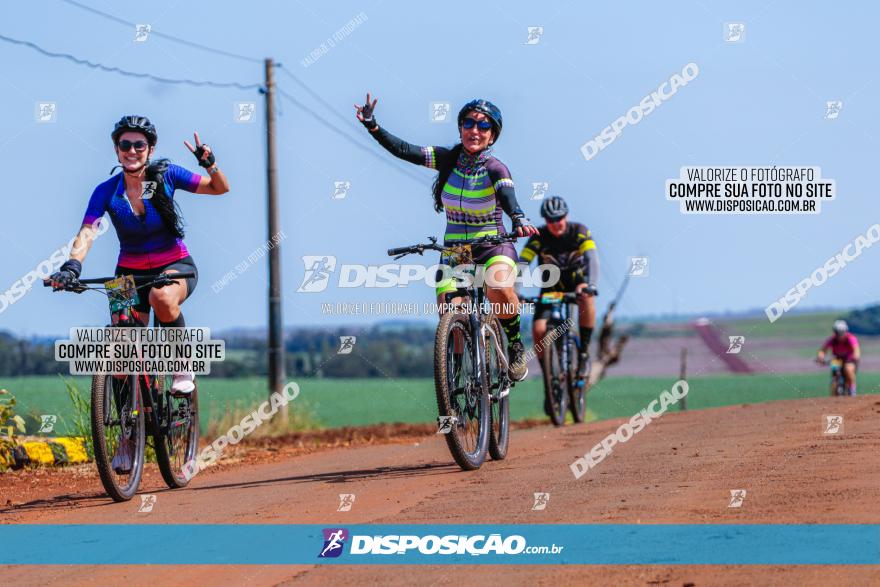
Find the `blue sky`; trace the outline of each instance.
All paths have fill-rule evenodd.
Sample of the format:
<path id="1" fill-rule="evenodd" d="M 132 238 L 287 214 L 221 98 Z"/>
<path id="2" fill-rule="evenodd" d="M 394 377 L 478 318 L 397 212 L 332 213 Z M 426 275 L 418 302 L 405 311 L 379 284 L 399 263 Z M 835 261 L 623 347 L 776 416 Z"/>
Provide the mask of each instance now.
<path id="1" fill-rule="evenodd" d="M 604 266 L 599 286 L 607 303 L 633 255 L 648 255 L 651 275 L 633 280 L 620 310 L 623 315 L 733 311 L 766 307 L 878 220 L 875 176 L 880 125 L 871 105 L 878 90 L 874 7 L 813 2 L 549 3 L 432 3 L 352 2 L 90 3 L 96 8 L 163 33 L 255 58 L 274 57 L 322 98 L 320 102 L 279 71 L 280 87 L 352 138 L 344 139 L 314 116 L 286 100 L 279 100 L 278 135 L 285 324 L 332 324 L 350 320 L 322 315 L 321 302 L 431 302 L 434 293 L 427 286 L 387 289 L 328 289 L 320 294 L 295 293 L 304 275 L 302 255 L 335 255 L 339 263 L 386 263 L 385 249 L 442 234 L 445 221 L 431 209 L 430 171 L 394 161 L 355 123 L 352 106 L 370 89 L 380 100 L 376 116 L 390 131 L 417 144 L 454 144 L 455 125 L 429 121 L 430 102 L 450 102 L 454 111 L 472 97 L 487 97 L 501 107 L 506 125 L 494 153 L 511 168 L 522 207 L 537 221 L 539 204 L 529 199 L 532 182 L 545 181 L 571 204 L 573 218 L 592 228 Z M 196 130 L 213 146 L 233 190 L 221 198 L 178 193 L 188 226 L 187 244 L 200 269 L 200 286 L 184 307 L 189 324 L 220 328 L 263 325 L 266 317 L 266 267 L 262 260 L 216 294 L 210 286 L 265 242 L 265 155 L 262 96 L 257 91 L 169 85 L 98 71 L 1 41 L 3 107 L 0 111 L 0 157 L 3 173 L 0 291 L 6 290 L 75 233 L 91 191 L 116 164 L 108 136 L 113 122 L 125 113 L 146 113 L 160 129 L 159 154 L 196 170 L 182 142 Z M 134 30 L 63 2 L 37 1 L 6 6 L 0 33 L 111 66 L 171 78 L 260 83 L 263 66 L 184 46 L 154 35 L 135 44 Z M 686 216 L 664 198 L 664 182 L 685 165 L 816 165 L 837 182 L 838 197 L 815 216 Z M 0 313 L 0 327 L 25 335 L 64 332 L 71 324 L 104 324 L 108 310 L 100 296 L 60 295 L 36 288 Z M 690 61 L 699 64 L 700 75 L 588 163 L 578 148 Z M 812 290 L 800 306 L 857 306 L 873 303 L 880 251 L 872 248 L 822 287 Z M 85 275 L 107 274 L 113 269 L 119 246 L 112 232 L 96 243 L 85 265 Z M 300 61 L 361 12 L 367 18 L 308 68 Z M 724 43 L 723 24 L 734 20 L 747 24 L 744 43 Z M 256 101 L 258 122 L 234 123 L 234 104 Z M 34 104 L 45 101 L 57 103 L 57 122 L 36 123 Z M 840 118 L 824 120 L 825 100 L 843 100 Z M 539 44 L 525 45 L 528 25 L 545 27 Z M 332 200 L 334 181 L 351 181 L 347 198 Z"/>

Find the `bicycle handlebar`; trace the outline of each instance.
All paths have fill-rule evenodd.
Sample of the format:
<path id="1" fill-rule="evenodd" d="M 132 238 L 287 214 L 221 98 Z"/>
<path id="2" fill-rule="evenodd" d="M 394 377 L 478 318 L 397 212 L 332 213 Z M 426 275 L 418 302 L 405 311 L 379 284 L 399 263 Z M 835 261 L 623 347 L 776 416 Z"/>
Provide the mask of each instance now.
<path id="1" fill-rule="evenodd" d="M 145 284 L 153 282 L 191 278 L 196 276 L 195 272 L 166 273 L 162 273 L 133 276 L 135 284 Z M 105 277 L 83 279 L 79 279 L 62 289 L 73 289 L 78 285 L 101 284 L 114 279 L 119 276 Z M 43 283 L 44 287 L 51 287 L 51 280 L 44 278 Z"/>
<path id="2" fill-rule="evenodd" d="M 562 296 L 563 301 L 571 303 L 576 303 L 579 297 L 587 294 L 579 292 L 565 292 Z M 541 296 L 528 296 L 519 295 L 520 302 L 529 303 L 533 303 L 538 304 L 542 303 L 541 300 Z"/>
<path id="3" fill-rule="evenodd" d="M 491 235 L 457 241 L 452 245 L 439 245 L 435 237 L 429 237 L 432 243 L 426 243 L 388 249 L 386 253 L 390 256 L 401 256 L 409 254 L 421 254 L 426 250 L 434 250 L 442 252 L 450 249 L 456 245 L 495 244 L 502 244 L 508 242 L 515 242 L 519 237 L 514 233 L 509 233 L 502 235 Z"/>

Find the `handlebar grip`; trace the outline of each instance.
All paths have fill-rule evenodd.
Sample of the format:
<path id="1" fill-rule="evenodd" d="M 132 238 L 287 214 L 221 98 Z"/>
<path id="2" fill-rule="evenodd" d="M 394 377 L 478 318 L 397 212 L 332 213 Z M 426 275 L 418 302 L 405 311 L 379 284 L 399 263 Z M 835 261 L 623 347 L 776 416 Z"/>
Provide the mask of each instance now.
<path id="1" fill-rule="evenodd" d="M 400 247 L 398 248 L 392 248 L 387 251 L 388 256 L 397 256 L 397 255 L 409 253 L 413 251 L 413 247 Z"/>

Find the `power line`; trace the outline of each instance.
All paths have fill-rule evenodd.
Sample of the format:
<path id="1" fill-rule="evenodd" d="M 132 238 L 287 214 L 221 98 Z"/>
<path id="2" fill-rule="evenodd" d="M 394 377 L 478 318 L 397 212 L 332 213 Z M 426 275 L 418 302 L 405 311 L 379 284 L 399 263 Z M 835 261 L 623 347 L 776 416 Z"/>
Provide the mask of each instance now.
<path id="1" fill-rule="evenodd" d="M 294 75 L 291 71 L 286 68 L 284 68 L 282 64 L 278 64 L 278 66 L 283 73 L 303 88 L 314 98 L 322 104 L 339 119 L 343 121 L 346 125 L 350 124 L 350 119 L 347 118 L 338 113 L 338 109 L 328 102 L 319 94 L 307 86 L 304 82 Z"/>
<path id="2" fill-rule="evenodd" d="M 291 95 L 276 85 L 277 92 L 283 97 L 292 103 L 313 116 L 323 125 L 364 151 L 400 172 L 423 185 L 426 178 L 417 175 L 406 169 L 399 167 L 386 157 L 382 156 L 330 123 L 319 114 L 307 106 L 298 101 Z"/>
<path id="3" fill-rule="evenodd" d="M 156 36 L 177 43 L 201 50 L 210 52 L 232 58 L 250 62 L 263 63 L 262 59 L 234 53 L 220 49 L 214 48 L 171 35 L 151 30 L 150 35 Z M 94 8 L 80 3 L 73 0 L 63 0 L 64 2 L 118 23 L 132 27 L 136 27 L 138 23 L 131 22 Z"/>
<path id="4" fill-rule="evenodd" d="M 29 47 L 48 57 L 65 59 L 77 64 L 111 73 L 115 73 L 125 76 L 153 80 L 161 83 L 174 84 L 182 84 L 195 86 L 220 88 L 257 89 L 263 88 L 260 84 L 244 84 L 237 82 L 221 82 L 166 78 L 150 74 L 130 71 L 79 58 L 67 53 L 58 53 L 47 50 L 31 42 L 16 39 L 0 34 L 0 40 L 14 44 Z"/>

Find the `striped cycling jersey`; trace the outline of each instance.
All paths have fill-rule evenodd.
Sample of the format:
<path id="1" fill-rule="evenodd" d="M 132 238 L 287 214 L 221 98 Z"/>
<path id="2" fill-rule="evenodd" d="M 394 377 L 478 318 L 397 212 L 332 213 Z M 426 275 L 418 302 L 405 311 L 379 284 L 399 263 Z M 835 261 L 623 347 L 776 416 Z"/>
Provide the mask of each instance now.
<path id="1" fill-rule="evenodd" d="M 476 156 L 471 156 L 462 150 L 450 175 L 442 190 L 441 198 L 447 221 L 445 241 L 449 242 L 506 233 L 502 219 L 503 211 L 498 201 L 497 192 L 504 187 L 515 188 L 509 169 L 487 150 Z M 451 149 L 433 146 L 422 147 L 425 166 L 434 169 L 438 169 L 438 159 L 450 156 Z"/>

